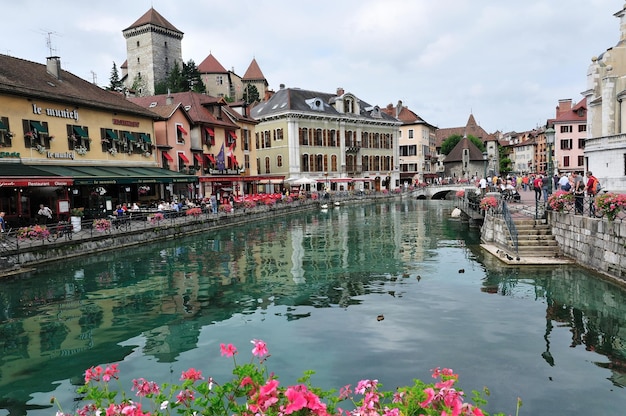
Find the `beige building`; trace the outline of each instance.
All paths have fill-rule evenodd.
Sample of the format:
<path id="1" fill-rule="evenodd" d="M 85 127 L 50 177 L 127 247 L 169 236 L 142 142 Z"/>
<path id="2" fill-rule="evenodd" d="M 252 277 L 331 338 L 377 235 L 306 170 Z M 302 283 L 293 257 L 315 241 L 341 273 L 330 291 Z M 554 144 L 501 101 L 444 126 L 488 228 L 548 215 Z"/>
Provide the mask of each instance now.
<path id="1" fill-rule="evenodd" d="M 258 122 L 255 134 L 258 174 L 283 176 L 289 185 L 306 184 L 307 188 L 320 190 L 327 188 L 331 190 L 366 189 L 389 190 L 399 187 L 398 157 L 398 130 L 401 123 L 380 109 L 361 100 L 356 96 L 339 88 L 335 94 L 281 87 L 272 97 L 253 108 L 251 114 Z"/>
<path id="2" fill-rule="evenodd" d="M 437 176 L 436 132 L 437 128 L 425 121 L 415 113 L 410 110 L 399 101 L 395 107 L 390 103 L 383 111 L 387 114 L 403 122 L 399 131 L 399 157 L 398 161 L 400 182 L 409 186 L 427 182 L 432 182 Z"/>

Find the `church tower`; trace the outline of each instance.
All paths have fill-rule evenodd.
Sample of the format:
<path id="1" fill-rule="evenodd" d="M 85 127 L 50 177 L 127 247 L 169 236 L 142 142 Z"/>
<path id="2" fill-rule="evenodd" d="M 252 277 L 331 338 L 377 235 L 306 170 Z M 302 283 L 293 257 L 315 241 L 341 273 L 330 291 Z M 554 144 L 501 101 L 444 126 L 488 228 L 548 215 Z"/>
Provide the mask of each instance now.
<path id="1" fill-rule="evenodd" d="M 126 75 L 124 79 L 125 86 L 130 89 L 138 96 L 154 95 L 155 84 L 164 81 L 177 61 L 182 68 L 182 53 L 181 42 L 184 34 L 170 23 L 153 8 L 151 8 L 133 24 L 122 31 L 126 41 L 127 50 Z"/>

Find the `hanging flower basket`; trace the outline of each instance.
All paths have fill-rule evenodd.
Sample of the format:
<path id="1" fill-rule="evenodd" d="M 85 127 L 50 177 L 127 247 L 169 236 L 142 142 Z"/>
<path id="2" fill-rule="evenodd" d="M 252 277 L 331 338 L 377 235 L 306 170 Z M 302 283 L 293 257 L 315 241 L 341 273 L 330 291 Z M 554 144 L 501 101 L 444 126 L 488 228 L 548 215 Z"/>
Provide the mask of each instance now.
<path id="1" fill-rule="evenodd" d="M 548 200 L 548 204 L 551 209 L 555 211 L 562 212 L 567 205 L 571 203 L 574 199 L 572 193 L 563 190 L 559 190 L 549 196 Z"/>
<path id="2" fill-rule="evenodd" d="M 609 220 L 612 221 L 614 220 L 621 210 L 626 209 L 626 194 L 606 193 L 597 196 L 595 200 L 597 210 L 603 211 Z"/>
<path id="3" fill-rule="evenodd" d="M 202 214 L 202 209 L 198 207 L 193 207 L 195 208 L 190 208 L 186 210 L 186 215 L 188 216 L 192 216 L 196 217 Z"/>

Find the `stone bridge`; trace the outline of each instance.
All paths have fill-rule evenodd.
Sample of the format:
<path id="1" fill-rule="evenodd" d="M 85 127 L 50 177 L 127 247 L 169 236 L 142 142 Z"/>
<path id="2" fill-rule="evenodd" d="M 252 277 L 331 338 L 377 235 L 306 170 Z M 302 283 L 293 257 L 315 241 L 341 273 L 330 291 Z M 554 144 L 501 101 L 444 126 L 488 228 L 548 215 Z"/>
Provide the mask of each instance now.
<path id="1" fill-rule="evenodd" d="M 466 183 L 462 184 L 438 185 L 430 185 L 423 187 L 418 188 L 412 191 L 412 195 L 418 199 L 445 199 L 450 193 L 454 194 L 459 190 L 464 190 L 468 188 L 475 188 L 469 184 Z"/>

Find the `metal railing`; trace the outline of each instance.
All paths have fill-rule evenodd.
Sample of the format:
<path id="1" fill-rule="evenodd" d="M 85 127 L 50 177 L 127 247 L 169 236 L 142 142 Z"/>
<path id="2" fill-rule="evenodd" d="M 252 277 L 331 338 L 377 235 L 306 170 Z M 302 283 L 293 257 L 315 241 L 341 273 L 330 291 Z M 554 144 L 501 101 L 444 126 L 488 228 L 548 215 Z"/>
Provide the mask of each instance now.
<path id="1" fill-rule="evenodd" d="M 520 259 L 519 258 L 519 235 L 510 211 L 507 204 L 504 200 L 500 200 L 500 211 L 502 214 L 504 220 L 515 252 L 516 258 Z"/>

